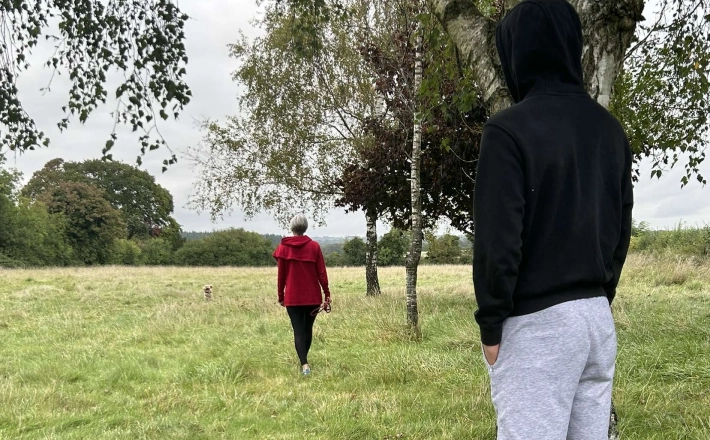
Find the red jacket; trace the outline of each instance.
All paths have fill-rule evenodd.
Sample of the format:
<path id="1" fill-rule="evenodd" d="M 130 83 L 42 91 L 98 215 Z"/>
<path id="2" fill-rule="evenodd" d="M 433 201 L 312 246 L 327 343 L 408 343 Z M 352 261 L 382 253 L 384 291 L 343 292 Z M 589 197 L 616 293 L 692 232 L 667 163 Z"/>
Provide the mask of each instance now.
<path id="1" fill-rule="evenodd" d="M 284 237 L 281 243 L 272 254 L 278 263 L 278 299 L 285 306 L 318 305 L 322 304 L 321 286 L 327 300 L 330 298 L 330 294 L 326 269 L 323 255 L 319 244 L 307 236 Z"/>

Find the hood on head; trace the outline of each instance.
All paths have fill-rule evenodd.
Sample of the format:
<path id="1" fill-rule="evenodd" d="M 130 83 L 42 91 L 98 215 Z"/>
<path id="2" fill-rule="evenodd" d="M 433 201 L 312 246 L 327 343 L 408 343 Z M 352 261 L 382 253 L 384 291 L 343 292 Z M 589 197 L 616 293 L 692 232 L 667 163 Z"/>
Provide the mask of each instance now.
<path id="1" fill-rule="evenodd" d="M 565 0 L 525 0 L 509 12 L 497 27 L 496 34 L 496 45 L 509 90 L 516 104 L 532 92 L 553 93 L 585 93 L 583 79 L 581 62 L 583 46 L 582 28 L 580 19 L 573 6 Z"/>
<path id="2" fill-rule="evenodd" d="M 304 235 L 305 236 L 300 236 L 284 237 L 281 242 L 281 244 L 286 246 L 293 247 L 303 247 L 308 243 L 312 241 L 312 239 Z"/>

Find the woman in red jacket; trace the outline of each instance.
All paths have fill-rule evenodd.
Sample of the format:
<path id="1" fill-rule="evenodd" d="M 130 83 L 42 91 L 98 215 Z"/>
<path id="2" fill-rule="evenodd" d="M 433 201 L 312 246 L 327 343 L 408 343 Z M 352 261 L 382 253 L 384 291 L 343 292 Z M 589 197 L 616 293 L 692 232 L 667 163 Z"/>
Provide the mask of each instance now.
<path id="1" fill-rule="evenodd" d="M 304 235 L 309 224 L 305 216 L 297 215 L 292 220 L 290 225 L 293 236 L 284 238 L 273 254 L 278 264 L 278 302 L 287 309 L 292 325 L 294 333 L 295 347 L 301 363 L 304 376 L 310 374 L 310 368 L 307 357 L 312 341 L 312 329 L 322 300 L 321 287 L 325 295 L 325 303 L 330 304 L 330 294 L 326 269 L 323 255 L 319 244 L 308 237 Z"/>

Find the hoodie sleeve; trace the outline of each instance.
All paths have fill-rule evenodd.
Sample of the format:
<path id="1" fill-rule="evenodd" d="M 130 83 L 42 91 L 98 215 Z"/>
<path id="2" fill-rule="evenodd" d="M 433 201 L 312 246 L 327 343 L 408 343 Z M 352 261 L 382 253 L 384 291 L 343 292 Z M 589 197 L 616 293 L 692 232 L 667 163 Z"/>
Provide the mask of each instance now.
<path id="1" fill-rule="evenodd" d="M 278 296 L 278 301 L 283 303 L 285 298 L 285 290 L 286 282 L 288 274 L 288 263 L 285 259 L 277 258 L 278 275 L 277 276 L 278 284 L 277 288 Z"/>
<path id="2" fill-rule="evenodd" d="M 627 140 L 625 141 L 626 155 L 626 163 L 622 185 L 623 198 L 622 199 L 622 218 L 620 239 L 615 250 L 610 268 L 613 275 L 611 279 L 603 286 L 610 304 L 610 306 L 616 296 L 616 291 L 627 255 L 631 238 L 633 201 L 632 164 L 631 151 Z"/>
<path id="3" fill-rule="evenodd" d="M 323 254 L 321 249 L 318 246 L 316 261 L 316 270 L 319 282 L 322 288 L 325 295 L 326 299 L 330 298 L 330 293 L 326 268 Z"/>
<path id="4" fill-rule="evenodd" d="M 475 236 L 474 241 L 474 277 L 475 293 L 479 309 L 474 315 L 480 327 L 482 344 L 491 346 L 500 344 L 503 324 L 513 308 L 513 293 L 516 288 L 522 254 L 522 242 L 523 220 L 525 211 L 523 158 L 518 146 L 512 137 L 503 129 L 494 125 L 486 125 L 483 131 L 479 161 L 477 170 L 474 203 Z"/>

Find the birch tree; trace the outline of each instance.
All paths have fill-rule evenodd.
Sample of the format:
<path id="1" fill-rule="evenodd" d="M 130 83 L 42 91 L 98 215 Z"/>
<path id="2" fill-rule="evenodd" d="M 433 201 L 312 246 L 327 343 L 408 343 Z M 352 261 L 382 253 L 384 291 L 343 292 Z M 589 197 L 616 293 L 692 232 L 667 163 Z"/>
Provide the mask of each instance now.
<path id="1" fill-rule="evenodd" d="M 460 206 L 472 206 L 473 180 L 477 150 L 480 140 L 480 127 L 485 121 L 485 112 L 481 111 L 477 93 L 471 85 L 469 70 L 458 68 L 454 49 L 439 24 L 421 15 L 424 3 L 408 0 L 390 2 L 393 13 L 389 31 L 378 40 L 364 41 L 361 51 L 374 75 L 375 88 L 384 108 L 378 115 L 365 121 L 365 131 L 373 137 L 370 147 L 359 151 L 357 161 L 346 168 L 342 179 L 343 195 L 335 203 L 352 211 L 376 205 L 378 212 L 393 226 L 412 230 L 414 234 L 420 235 L 423 228 L 432 227 L 444 216 L 468 234 L 472 229 L 471 210 L 462 210 Z M 417 331 L 416 274 L 421 247 L 421 240 L 411 242 L 420 247 L 411 249 L 407 275 L 409 321 Z"/>
<path id="2" fill-rule="evenodd" d="M 416 291 L 418 266 L 421 256 L 423 235 L 422 226 L 420 172 L 422 140 L 422 125 L 421 108 L 416 108 L 414 115 L 414 120 L 411 163 L 411 227 L 412 239 L 410 249 L 406 261 L 406 290 L 407 320 L 408 324 L 416 336 L 421 338 L 421 330 L 419 324 L 418 304 Z M 416 38 L 415 71 L 414 78 L 414 91 L 420 91 L 422 82 L 422 31 L 418 30 Z M 415 106 L 419 103 L 415 102 Z"/>
<path id="3" fill-rule="evenodd" d="M 422 225 L 424 229 L 431 228 L 442 219 L 449 221 L 454 228 L 468 235 L 472 234 L 472 198 L 475 179 L 475 168 L 482 127 L 487 118 L 469 68 L 458 65 L 455 48 L 436 21 L 404 11 L 397 27 L 386 39 L 385 44 L 375 41 L 365 42 L 362 51 L 369 67 L 373 71 L 377 94 L 383 103 L 383 110 L 377 117 L 366 120 L 365 131 L 373 137 L 371 147 L 358 151 L 358 159 L 346 168 L 342 178 L 343 195 L 336 200 L 336 204 L 354 212 L 369 204 L 375 204 L 380 215 L 395 228 L 410 230 L 411 226 L 411 153 L 415 110 L 421 107 L 422 147 L 420 183 L 422 204 Z M 424 39 L 421 49 L 423 73 L 420 90 L 414 88 L 414 61 L 416 57 L 416 28 L 419 19 L 423 19 Z"/>
<path id="4" fill-rule="evenodd" d="M 146 151 L 158 149 L 166 144 L 157 130 L 156 120 L 178 116 L 183 107 L 189 103 L 192 93 L 184 81 L 188 59 L 186 52 L 184 26 L 189 17 L 181 11 L 176 2 L 169 0 L 87 0 L 77 1 L 16 0 L 0 2 L 0 126 L 7 129 L 0 132 L 0 150 L 6 149 L 22 152 L 49 145 L 49 140 L 25 110 L 19 98 L 17 78 L 29 68 L 29 55 L 43 38 L 56 46 L 53 55 L 44 63 L 54 75 L 68 74 L 71 85 L 67 103 L 63 108 L 65 116 L 56 124 L 62 130 L 66 129 L 73 118 L 83 124 L 99 105 L 106 102 L 109 92 L 106 87 L 108 70 L 115 69 L 124 74 L 124 80 L 115 90 L 117 105 L 112 115 L 116 124 L 125 124 L 142 133 L 139 140 L 141 155 L 137 157 L 138 164 Z M 111 159 L 111 150 L 117 137 L 114 128 L 102 151 L 106 158 Z M 174 154 L 164 162 L 164 170 L 178 160 Z M 51 78 L 42 90 L 50 91 Z"/>
<path id="5" fill-rule="evenodd" d="M 359 42 L 364 34 L 376 32 L 379 18 L 384 15 L 378 6 L 366 1 L 349 2 L 348 20 L 331 20 L 326 29 L 318 29 L 318 51 L 303 52 L 298 50 L 302 45 L 292 39 L 302 31 L 298 15 L 281 15 L 276 7 L 267 5 L 264 16 L 258 23 L 267 33 L 252 41 L 242 36 L 239 42 L 231 46 L 232 56 L 242 63 L 233 76 L 246 90 L 238 99 L 240 115 L 228 118 L 226 123 L 204 121 L 205 135 L 203 145 L 189 152 L 189 158 L 197 167 L 201 176 L 192 199 L 193 206 L 208 211 L 216 217 L 238 205 L 249 219 L 259 212 L 267 212 L 284 225 L 297 212 L 306 212 L 319 224 L 323 224 L 325 216 L 334 206 L 334 199 L 343 193 L 338 183 L 345 167 L 356 160 L 358 151 L 369 148 L 371 138 L 363 129 L 363 121 L 376 113 L 375 90 L 359 50 Z M 368 296 L 381 293 L 377 273 L 377 210 L 367 204 L 362 207 L 367 223 L 368 254 L 366 273 Z"/>

